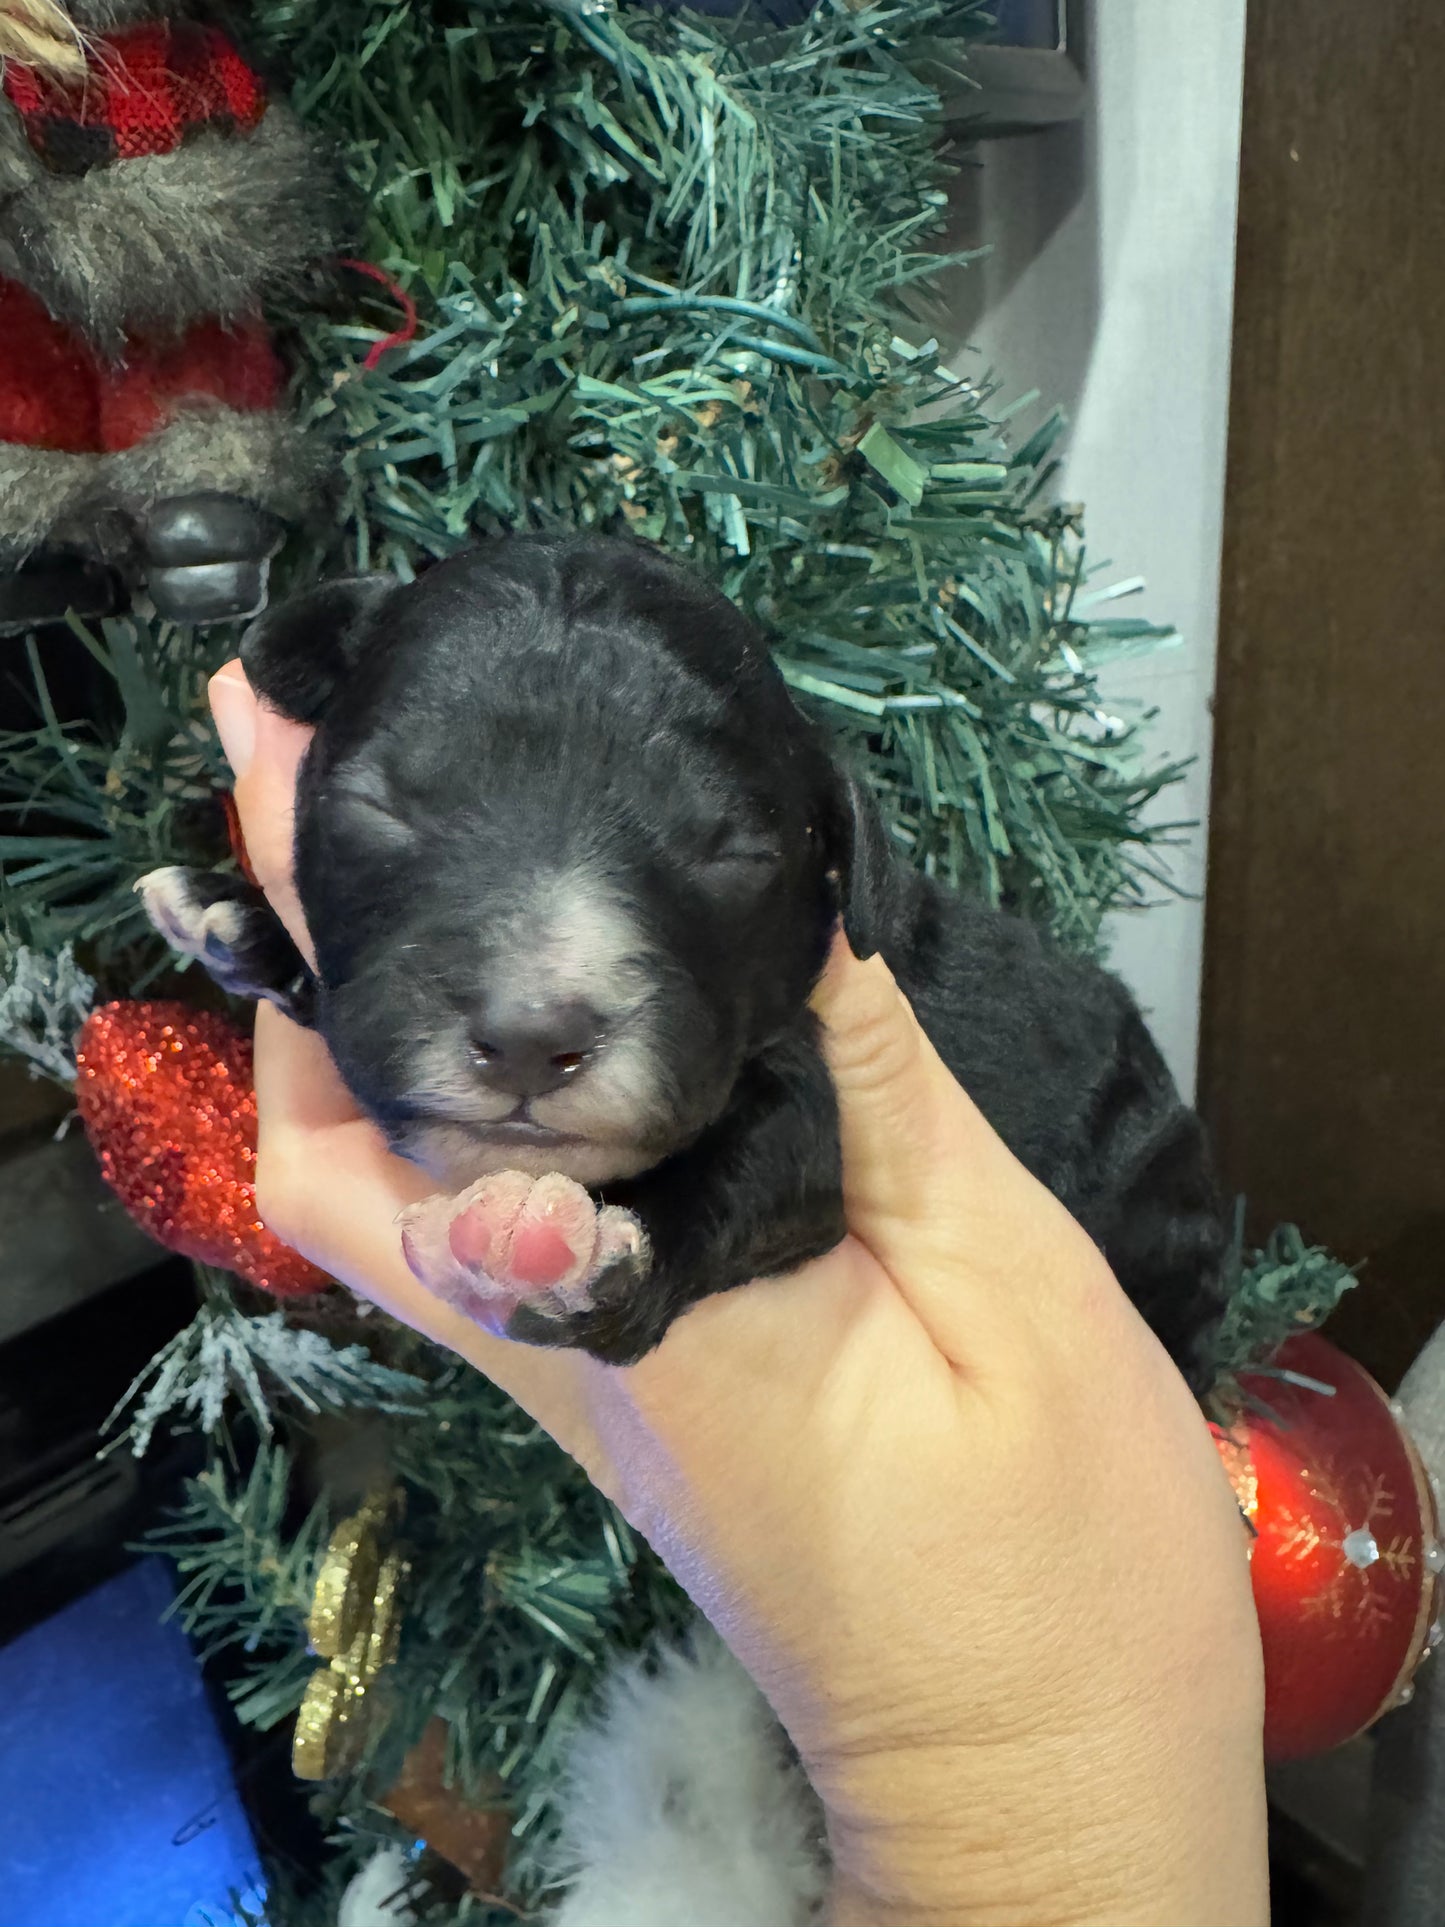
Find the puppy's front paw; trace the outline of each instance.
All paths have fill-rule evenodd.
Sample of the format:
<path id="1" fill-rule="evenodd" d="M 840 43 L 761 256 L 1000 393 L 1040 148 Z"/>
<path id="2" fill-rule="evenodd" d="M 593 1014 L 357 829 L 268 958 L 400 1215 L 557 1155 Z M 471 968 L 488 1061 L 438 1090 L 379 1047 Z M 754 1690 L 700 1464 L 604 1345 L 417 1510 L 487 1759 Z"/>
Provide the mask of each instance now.
<path id="1" fill-rule="evenodd" d="M 457 1196 L 435 1196 L 409 1208 L 401 1218 L 403 1251 L 410 1269 L 423 1285 L 487 1329 L 549 1343 L 578 1342 L 569 1336 L 568 1324 L 605 1305 L 648 1273 L 648 1241 L 637 1218 L 617 1206 L 598 1206 L 582 1186 L 557 1173 L 535 1178 L 505 1171 L 482 1179 Z"/>
<path id="2" fill-rule="evenodd" d="M 196 959 L 220 987 L 240 997 L 269 1000 L 300 1024 L 310 1024 L 314 1005 L 314 979 L 281 922 L 259 890 L 238 876 L 167 866 L 148 873 L 135 886 L 153 926 L 180 954 Z"/>
<path id="3" fill-rule="evenodd" d="M 178 953 L 212 965 L 227 965 L 246 935 L 247 907 L 233 894 L 222 894 L 214 887 L 229 882 L 177 866 L 164 866 L 145 874 L 135 886 L 152 925 Z"/>

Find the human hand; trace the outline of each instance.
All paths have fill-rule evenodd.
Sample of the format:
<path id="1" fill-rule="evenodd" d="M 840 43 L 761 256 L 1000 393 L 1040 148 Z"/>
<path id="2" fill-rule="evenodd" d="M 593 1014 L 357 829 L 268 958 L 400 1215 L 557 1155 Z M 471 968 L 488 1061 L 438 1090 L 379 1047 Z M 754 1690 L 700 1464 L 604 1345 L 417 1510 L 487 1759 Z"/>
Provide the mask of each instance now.
<path id="1" fill-rule="evenodd" d="M 347 1284 L 475 1363 L 549 1429 L 656 1549 L 773 1703 L 825 1805 L 837 1874 L 834 1921 L 932 1927 L 1039 1922 L 1171 1927 L 1265 1921 L 1260 1656 L 1239 1519 L 1198 1408 L 1082 1231 L 1012 1158 L 934 1054 L 881 962 L 835 955 L 816 998 L 841 1107 L 849 1239 L 791 1277 L 701 1302 L 640 1365 L 618 1371 L 575 1352 L 534 1351 L 489 1335 L 423 1290 L 401 1257 L 397 1213 L 432 1188 L 357 1112 L 320 1042 L 265 1007 L 257 1015 L 258 1199 L 271 1228 Z M 258 708 L 234 666 L 212 685 L 252 864 L 293 935 L 307 941 L 290 880 L 291 794 L 306 733 Z"/>

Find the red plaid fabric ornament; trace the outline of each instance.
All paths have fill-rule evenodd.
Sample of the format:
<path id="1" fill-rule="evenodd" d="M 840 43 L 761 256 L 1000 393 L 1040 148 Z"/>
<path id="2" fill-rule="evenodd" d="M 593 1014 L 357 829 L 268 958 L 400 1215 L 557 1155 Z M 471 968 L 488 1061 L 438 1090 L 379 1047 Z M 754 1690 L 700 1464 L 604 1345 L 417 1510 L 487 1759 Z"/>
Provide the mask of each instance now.
<path id="1" fill-rule="evenodd" d="M 280 405 L 282 368 L 263 322 L 258 317 L 227 327 L 214 320 L 199 321 L 174 340 L 131 338 L 122 361 L 114 366 L 96 354 L 78 331 L 52 318 L 28 290 L 0 276 L 0 441 L 73 453 L 106 453 L 130 448 L 165 425 L 183 407 L 210 400 L 242 412 L 265 412 Z"/>
<path id="2" fill-rule="evenodd" d="M 53 78 L 34 68 L 7 61 L 3 75 L 4 91 L 19 114 L 32 147 L 55 172 L 76 176 L 118 160 L 170 153 L 205 127 L 227 134 L 250 131 L 262 120 L 266 105 L 264 85 L 221 30 L 188 22 L 158 20 L 100 37 L 89 49 L 86 76 L 76 81 Z"/>

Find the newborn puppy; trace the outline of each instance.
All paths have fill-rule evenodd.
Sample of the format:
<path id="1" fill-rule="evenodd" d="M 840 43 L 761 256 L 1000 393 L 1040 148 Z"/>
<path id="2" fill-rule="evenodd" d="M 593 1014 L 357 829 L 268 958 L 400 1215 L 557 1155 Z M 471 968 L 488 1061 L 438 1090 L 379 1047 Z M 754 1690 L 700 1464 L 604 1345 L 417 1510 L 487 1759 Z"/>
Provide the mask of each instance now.
<path id="1" fill-rule="evenodd" d="M 808 1003 L 839 915 L 856 954 L 882 953 L 942 1057 L 1021 1161 L 1075 1213 L 1186 1374 L 1221 1303 L 1222 1218 L 1199 1120 L 1182 1105 L 1129 993 L 1099 967 L 1056 951 L 1029 925 L 957 896 L 913 871 L 894 850 L 869 793 L 835 765 L 823 736 L 795 707 L 761 637 L 721 593 L 656 551 L 620 539 L 501 538 L 440 564 L 409 586 L 378 575 L 332 582 L 260 618 L 242 644 L 245 670 L 261 698 L 317 731 L 298 780 L 296 884 L 318 957 L 314 977 L 259 894 L 232 876 L 162 869 L 141 884 L 155 924 L 231 992 L 270 999 L 323 1035 L 352 1094 L 396 1148 L 446 1187 L 406 1216 L 404 1248 L 419 1279 L 460 1308 L 529 1342 L 581 1347 L 614 1364 L 638 1360 L 695 1300 L 826 1253 L 844 1234 L 836 1105 Z"/>

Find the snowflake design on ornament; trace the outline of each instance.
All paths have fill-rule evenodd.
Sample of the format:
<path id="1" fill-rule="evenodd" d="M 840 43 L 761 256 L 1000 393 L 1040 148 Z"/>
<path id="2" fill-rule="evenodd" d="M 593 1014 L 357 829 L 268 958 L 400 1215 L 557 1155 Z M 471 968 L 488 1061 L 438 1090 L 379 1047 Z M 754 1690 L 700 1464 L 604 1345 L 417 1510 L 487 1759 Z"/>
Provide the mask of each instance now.
<path id="1" fill-rule="evenodd" d="M 1293 1557 L 1302 1561 L 1312 1557 L 1323 1542 L 1323 1536 L 1313 1521 L 1307 1518 L 1298 1518 L 1283 1512 L 1282 1517 L 1287 1523 L 1287 1529 L 1282 1532 L 1279 1539 L 1280 1556 Z"/>
<path id="2" fill-rule="evenodd" d="M 1344 1480 L 1333 1462 L 1323 1457 L 1311 1468 L 1309 1487 L 1312 1497 L 1328 1511 L 1328 1519 L 1281 1514 L 1280 1555 L 1307 1562 L 1322 1551 L 1335 1556 L 1328 1581 L 1301 1605 L 1304 1619 L 1326 1618 L 1369 1638 L 1393 1623 L 1392 1610 L 1382 1594 L 1408 1582 L 1415 1573 L 1416 1555 L 1408 1533 L 1394 1533 L 1386 1542 L 1381 1531 L 1394 1518 L 1396 1494 L 1385 1476 L 1377 1472 Z"/>

